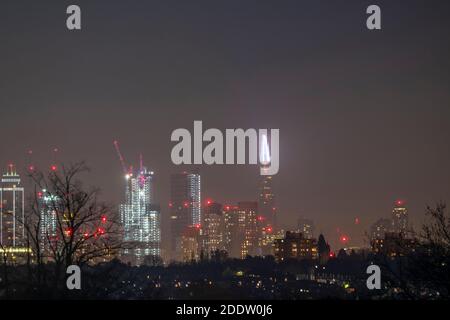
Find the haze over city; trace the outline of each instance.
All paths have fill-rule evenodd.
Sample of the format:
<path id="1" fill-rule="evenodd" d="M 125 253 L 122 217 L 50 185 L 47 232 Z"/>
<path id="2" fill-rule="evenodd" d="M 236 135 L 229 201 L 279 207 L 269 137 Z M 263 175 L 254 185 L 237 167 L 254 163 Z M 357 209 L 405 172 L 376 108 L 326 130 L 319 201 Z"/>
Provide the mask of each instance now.
<path id="1" fill-rule="evenodd" d="M 350 236 L 350 244 L 362 245 L 367 228 L 379 218 L 390 216 L 395 199 L 406 201 L 412 223 L 419 224 L 427 204 L 448 200 L 450 179 L 448 138 L 450 134 L 449 83 L 448 2 L 436 1 L 432 9 L 423 7 L 421 1 L 410 1 L 408 7 L 383 1 L 384 10 L 383 23 L 389 30 L 370 35 L 362 28 L 364 1 L 305 3 L 287 1 L 274 7 L 271 1 L 173 3 L 169 1 L 139 2 L 107 1 L 78 1 L 86 12 L 83 32 L 68 35 L 62 23 L 65 4 L 25 1 L 20 3 L 8 2 L 0 12 L 1 63 L 0 96 L 3 119 L 0 131 L 4 140 L 0 161 L 3 171 L 10 162 L 16 163 L 20 174 L 29 163 L 47 169 L 51 163 L 85 160 L 92 169 L 89 182 L 101 188 L 105 199 L 118 205 L 124 198 L 124 178 L 113 145 L 117 138 L 127 162 L 138 166 L 141 152 L 147 166 L 155 172 L 156 197 L 162 208 L 163 236 L 167 226 L 170 174 L 195 168 L 172 165 L 170 134 L 176 128 L 192 128 L 194 120 L 202 120 L 206 128 L 280 128 L 280 170 L 273 180 L 273 189 L 276 196 L 280 226 L 295 226 L 300 215 L 315 221 L 317 233 L 323 232 L 333 248 L 339 246 L 337 228 Z M 202 196 L 225 204 L 245 200 L 257 200 L 260 175 L 257 166 L 203 166 L 198 167 L 202 178 Z"/>

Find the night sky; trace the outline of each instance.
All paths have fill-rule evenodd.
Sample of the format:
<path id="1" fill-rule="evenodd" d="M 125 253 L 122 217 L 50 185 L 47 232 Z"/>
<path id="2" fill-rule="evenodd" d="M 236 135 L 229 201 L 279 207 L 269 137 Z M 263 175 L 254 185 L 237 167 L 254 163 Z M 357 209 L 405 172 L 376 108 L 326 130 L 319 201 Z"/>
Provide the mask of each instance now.
<path id="1" fill-rule="evenodd" d="M 170 133 L 177 128 L 192 128 L 194 120 L 202 120 L 205 128 L 280 128 L 280 170 L 274 181 L 281 225 L 294 226 L 299 216 L 310 217 L 334 247 L 338 238 L 336 228 L 350 235 L 350 244 L 362 244 L 364 230 L 379 217 L 388 217 L 395 199 L 405 199 L 414 224 L 419 225 L 427 204 L 450 199 L 450 90 L 449 1 L 290 1 L 286 0 L 146 1 L 15 1 L 0 2 L 0 75 L 1 137 L 0 164 L 17 163 L 19 171 L 31 161 L 38 167 L 47 168 L 52 161 L 71 162 L 86 160 L 92 169 L 88 183 L 101 187 L 105 200 L 118 204 L 123 199 L 124 183 L 121 167 L 112 144 L 114 139 L 118 139 L 127 162 L 136 166 L 141 151 L 148 167 L 156 173 L 156 196 L 162 207 L 163 220 L 167 222 L 170 174 L 192 167 L 176 167 L 170 163 Z M 225 203 L 257 199 L 260 170 L 254 166 L 201 166 L 203 196 Z M 73 32 L 66 30 L 66 6 L 77 3 L 82 8 L 82 30 Z M 382 10 L 382 31 L 366 30 L 366 9 L 369 4 L 378 4 Z M 55 146 L 60 150 L 57 156 L 51 154 Z M 355 216 L 360 218 L 360 225 L 354 225 Z M 26 155 L 31 148 L 33 160 Z"/>

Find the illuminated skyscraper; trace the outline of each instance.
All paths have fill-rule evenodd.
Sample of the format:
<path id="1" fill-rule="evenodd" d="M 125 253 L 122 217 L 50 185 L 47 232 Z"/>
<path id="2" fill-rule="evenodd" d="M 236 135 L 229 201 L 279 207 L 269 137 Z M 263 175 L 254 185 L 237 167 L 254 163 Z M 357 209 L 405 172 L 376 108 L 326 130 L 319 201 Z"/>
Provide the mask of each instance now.
<path id="1" fill-rule="evenodd" d="M 224 220 L 222 210 L 222 205 L 218 203 L 208 200 L 204 208 L 203 213 L 203 220 L 202 227 L 206 240 L 206 253 L 209 254 L 213 251 L 219 250 L 223 250 L 223 247 Z"/>
<path id="2" fill-rule="evenodd" d="M 266 225 L 262 227 L 271 227 L 274 231 L 276 228 L 276 207 L 275 196 L 272 189 L 272 175 L 263 175 L 260 187 L 259 194 L 259 200 L 258 204 L 259 214 L 262 218 L 265 224 Z M 270 167 L 270 161 L 269 143 L 266 135 L 262 135 L 260 147 L 260 161 L 262 170 L 268 170 Z"/>
<path id="3" fill-rule="evenodd" d="M 401 233 L 404 235 L 406 235 L 408 227 L 408 212 L 406 207 L 405 206 L 405 202 L 401 200 L 396 200 L 394 208 L 392 214 L 392 232 L 397 233 Z"/>
<path id="4" fill-rule="evenodd" d="M 58 223 L 57 211 L 61 212 L 65 211 L 61 208 L 60 202 L 57 197 L 51 194 L 45 189 L 37 193 L 37 197 L 41 222 L 40 225 L 40 230 L 41 250 L 47 253 L 50 248 L 51 241 L 55 240 L 57 239 Z"/>
<path id="5" fill-rule="evenodd" d="M 25 228 L 22 226 L 25 219 L 24 212 L 24 188 L 20 186 L 21 180 L 15 169 L 14 165 L 10 164 L 7 171 L 2 177 L 0 189 L 0 244 L 4 247 L 19 247 L 25 245 Z"/>
<path id="6" fill-rule="evenodd" d="M 258 241 L 257 214 L 258 207 L 256 202 L 239 202 L 237 207 L 225 206 L 224 211 L 225 235 L 225 247 L 231 257 L 244 259 L 248 255 L 253 255 L 260 254 L 258 251 Z"/>
<path id="7" fill-rule="evenodd" d="M 201 212 L 201 179 L 199 174 L 183 172 L 184 173 L 173 174 L 171 177 L 171 199 L 169 205 L 170 209 L 171 245 L 171 250 L 177 260 L 182 259 L 181 244 L 181 237 L 187 228 L 193 226 L 200 226 L 202 221 Z"/>
<path id="8" fill-rule="evenodd" d="M 152 191 L 153 193 L 153 172 L 148 171 L 144 166 L 136 175 L 130 173 L 126 175 L 126 183 L 125 202 L 120 205 L 120 216 L 124 231 L 124 241 L 132 246 L 132 249 L 126 249 L 124 253 L 124 258 L 135 264 L 139 265 L 143 263 L 146 257 L 153 258 L 160 257 L 160 244 L 161 240 L 160 221 L 160 211 L 159 206 L 153 204 Z"/>

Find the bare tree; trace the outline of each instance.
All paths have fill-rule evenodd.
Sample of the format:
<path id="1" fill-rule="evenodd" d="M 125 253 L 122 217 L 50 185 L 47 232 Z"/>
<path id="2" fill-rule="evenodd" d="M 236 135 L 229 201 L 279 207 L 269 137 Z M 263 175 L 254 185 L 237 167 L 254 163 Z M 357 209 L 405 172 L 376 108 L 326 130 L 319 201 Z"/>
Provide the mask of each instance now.
<path id="1" fill-rule="evenodd" d="M 414 233 L 417 241 L 413 251 L 406 247 L 404 242 L 399 242 L 397 246 L 400 251 L 409 252 L 406 256 L 397 257 L 394 259 L 384 256 L 378 257 L 380 261 L 378 261 L 386 272 L 388 286 L 400 288 L 405 297 L 411 299 L 447 299 L 450 295 L 450 218 L 446 210 L 446 205 L 441 202 L 434 207 L 428 206 L 426 212 L 427 222 L 423 224 L 421 232 Z"/>
<path id="2" fill-rule="evenodd" d="M 26 215 L 24 223 L 28 244 L 31 249 L 28 261 L 29 268 L 34 274 L 34 280 L 37 286 L 48 286 L 48 270 L 51 265 L 52 290 L 62 288 L 65 284 L 65 270 L 70 265 L 75 264 L 81 267 L 85 264 L 99 262 L 112 259 L 123 247 L 120 224 L 117 211 L 99 200 L 99 188 L 85 188 L 80 179 L 81 175 L 89 172 L 88 167 L 82 162 L 66 166 L 62 165 L 61 170 L 52 170 L 46 173 L 38 171 L 29 174 L 35 186 L 34 191 L 29 202 L 30 206 L 26 211 Z"/>
<path id="3" fill-rule="evenodd" d="M 448 298 L 450 295 L 450 218 L 446 210 L 446 206 L 442 201 L 434 207 L 427 206 L 426 216 L 430 220 L 422 226 L 422 231 L 419 236 L 421 244 L 418 251 L 413 255 L 408 268 L 408 274 L 412 281 L 425 292 L 433 293 L 439 297 L 444 297 Z"/>

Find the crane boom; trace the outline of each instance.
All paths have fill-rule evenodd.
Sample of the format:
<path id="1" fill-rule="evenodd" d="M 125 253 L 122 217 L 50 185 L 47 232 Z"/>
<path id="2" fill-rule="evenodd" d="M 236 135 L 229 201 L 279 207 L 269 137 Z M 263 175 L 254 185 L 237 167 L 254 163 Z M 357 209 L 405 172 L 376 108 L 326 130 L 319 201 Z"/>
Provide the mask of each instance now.
<path id="1" fill-rule="evenodd" d="M 113 143 L 118 156 L 121 163 L 124 174 L 127 175 L 128 173 L 124 158 L 123 158 L 122 154 L 120 150 L 119 144 L 117 140 L 116 139 Z"/>

